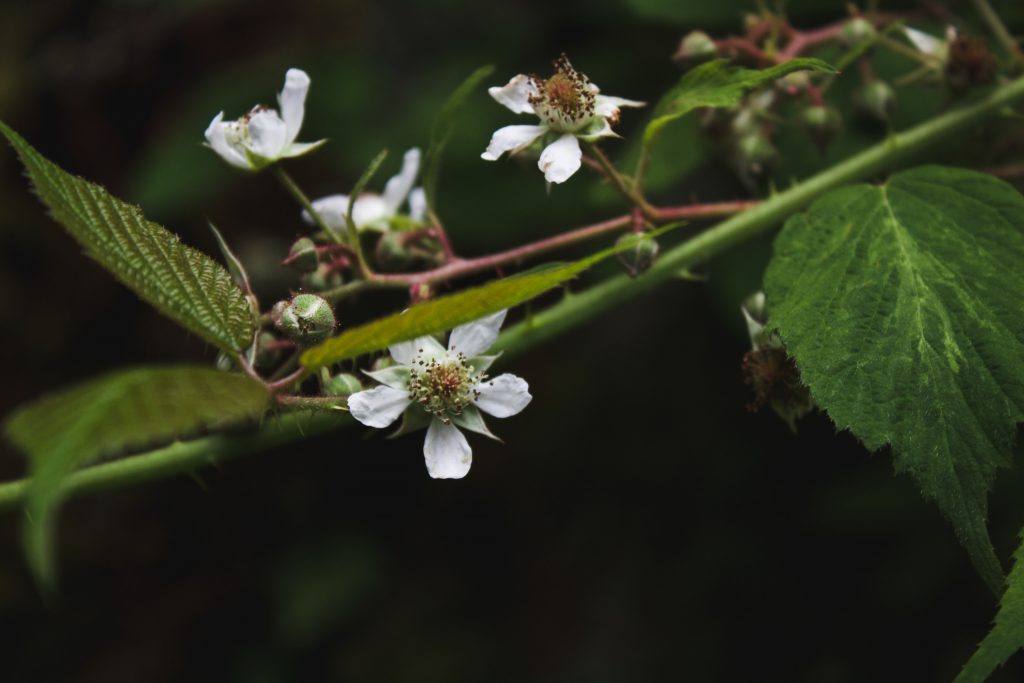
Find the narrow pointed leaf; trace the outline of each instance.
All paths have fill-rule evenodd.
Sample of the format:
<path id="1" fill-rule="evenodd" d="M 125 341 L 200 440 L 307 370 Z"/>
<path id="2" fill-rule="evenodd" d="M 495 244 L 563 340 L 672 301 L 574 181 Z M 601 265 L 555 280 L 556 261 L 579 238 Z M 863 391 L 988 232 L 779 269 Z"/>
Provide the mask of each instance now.
<path id="1" fill-rule="evenodd" d="M 182 366 L 167 368 L 141 368 L 119 371 L 44 397 L 15 411 L 4 423 L 4 431 L 9 441 L 29 455 L 31 475 L 26 501 L 25 545 L 31 567 L 44 586 L 52 587 L 54 575 L 52 528 L 55 510 L 61 501 L 62 483 L 69 474 L 80 467 L 96 460 L 163 444 L 179 438 L 261 417 L 268 405 L 270 396 L 262 384 L 244 375 L 222 372 L 210 368 Z"/>
<path id="2" fill-rule="evenodd" d="M 777 328 L 816 400 L 841 429 L 849 429 L 873 450 L 890 443 L 897 471 L 909 473 L 950 520 L 980 574 L 996 594 L 1001 593 L 1002 571 L 986 530 L 987 494 L 998 468 L 1008 466 L 1015 426 L 1024 419 L 1024 197 L 1005 182 L 977 172 L 931 166 L 895 174 L 884 186 L 858 185 L 836 190 L 817 201 L 806 213 L 791 218 L 776 240 L 774 256 L 765 275 L 770 324 Z"/>
<path id="3" fill-rule="evenodd" d="M 12 129 L 0 122 L 0 131 L 15 149 L 24 164 L 36 192 L 53 216 L 84 249 L 86 253 L 142 298 L 173 320 L 225 351 L 239 351 L 251 341 L 254 329 L 252 313 L 243 293 L 233 282 L 228 272 L 210 257 L 181 243 L 177 236 L 145 218 L 139 208 L 115 198 L 100 186 L 65 172 L 40 154 Z"/>

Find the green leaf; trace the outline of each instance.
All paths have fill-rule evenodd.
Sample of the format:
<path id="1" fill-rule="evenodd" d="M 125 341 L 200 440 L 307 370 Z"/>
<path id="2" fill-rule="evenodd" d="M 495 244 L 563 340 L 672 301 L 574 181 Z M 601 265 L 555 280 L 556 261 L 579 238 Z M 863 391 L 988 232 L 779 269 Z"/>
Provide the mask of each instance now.
<path id="1" fill-rule="evenodd" d="M 30 456 L 31 479 L 26 497 L 25 545 L 30 565 L 43 586 L 52 587 L 54 576 L 52 525 L 55 510 L 61 501 L 63 480 L 75 469 L 98 459 L 155 446 L 208 429 L 214 429 L 260 417 L 269 405 L 269 394 L 262 384 L 246 376 L 202 367 L 181 366 L 168 368 L 139 368 L 119 371 L 42 398 L 15 411 L 4 423 L 4 431 L 9 440 Z"/>
<path id="2" fill-rule="evenodd" d="M 494 65 L 486 65 L 477 69 L 458 86 L 450 95 L 436 117 L 431 130 L 429 147 L 427 152 L 423 185 L 429 211 L 436 211 L 436 195 L 439 178 L 441 161 L 444 150 L 455 129 L 457 114 L 470 94 L 475 90 L 482 81 L 493 73 Z"/>
<path id="3" fill-rule="evenodd" d="M 101 187 L 64 171 L 41 155 L 13 130 L 0 121 L 0 131 L 15 149 L 24 164 L 35 190 L 54 218 L 82 245 L 86 253 L 142 298 L 169 317 L 204 339 L 229 352 L 243 349 L 253 337 L 254 323 L 249 304 L 226 270 L 208 256 L 181 243 L 177 236 L 145 218 L 139 208 L 115 198 Z"/>
<path id="4" fill-rule="evenodd" d="M 982 683 L 1001 665 L 1005 663 L 1011 656 L 1024 646 L 1024 529 L 1020 536 L 1022 542 L 1015 554 L 1013 567 L 1008 577 L 1006 590 L 1001 599 L 1000 606 L 995 618 L 993 627 L 953 683 Z"/>
<path id="5" fill-rule="evenodd" d="M 496 280 L 486 284 L 415 305 L 403 311 L 349 330 L 305 351 L 301 357 L 301 363 L 310 373 L 335 363 L 386 348 L 393 344 L 450 329 L 456 326 L 517 305 L 531 299 L 572 279 L 590 267 L 630 246 L 608 248 L 579 261 L 559 266 L 534 268 L 528 272 Z M 674 223 L 650 232 L 650 236 L 656 236 L 683 224 Z"/>
<path id="6" fill-rule="evenodd" d="M 765 277 L 771 325 L 776 326 L 815 398 L 841 429 L 850 429 L 871 451 L 891 443 L 897 471 L 910 473 L 951 522 L 983 579 L 999 595 L 1003 573 L 986 529 L 987 494 L 998 467 L 1008 466 L 1015 425 L 1024 419 L 1024 200 L 1013 187 L 986 174 L 932 166 L 895 174 L 884 186 L 858 185 L 836 190 L 817 201 L 806 214 L 792 216 L 774 243 L 775 252 Z"/>
<path id="7" fill-rule="evenodd" d="M 660 101 L 653 110 L 652 119 L 648 124 L 643 135 L 643 146 L 649 147 L 664 126 L 697 108 L 708 107 L 728 107 L 736 105 L 748 91 L 796 71 L 806 70 L 829 73 L 835 73 L 835 69 L 825 62 L 814 58 L 798 58 L 761 70 L 755 70 L 729 66 L 726 60 L 714 60 L 698 66 L 687 72 L 680 80 Z"/>

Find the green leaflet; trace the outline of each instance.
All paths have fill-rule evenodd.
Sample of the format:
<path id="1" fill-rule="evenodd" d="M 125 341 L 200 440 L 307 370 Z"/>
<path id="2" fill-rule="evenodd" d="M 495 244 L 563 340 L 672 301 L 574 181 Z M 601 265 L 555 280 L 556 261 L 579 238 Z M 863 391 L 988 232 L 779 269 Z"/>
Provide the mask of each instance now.
<path id="1" fill-rule="evenodd" d="M 15 411 L 4 423 L 4 431 L 9 440 L 30 456 L 31 476 L 26 502 L 25 543 L 30 565 L 44 586 L 52 586 L 54 576 L 52 530 L 54 511 L 61 501 L 63 480 L 75 469 L 97 459 L 157 445 L 201 431 L 259 418 L 268 406 L 270 396 L 263 385 L 247 376 L 200 367 L 181 366 L 168 368 L 141 368 L 119 371 L 42 398 Z"/>
<path id="2" fill-rule="evenodd" d="M 590 267 L 628 247 L 609 248 L 576 262 L 563 265 L 541 266 L 522 273 L 413 306 L 406 310 L 351 329 L 304 352 L 300 360 L 308 373 L 335 363 L 386 348 L 393 344 L 422 336 L 441 332 L 529 300 L 575 277 Z M 656 236 L 683 224 L 674 223 L 662 227 L 648 234 Z"/>
<path id="3" fill-rule="evenodd" d="M 998 467 L 1008 466 L 1015 425 L 1024 418 L 1024 199 L 1005 182 L 977 172 L 930 166 L 896 174 L 883 186 L 858 185 L 835 190 L 817 201 L 805 214 L 792 216 L 776 240 L 765 283 L 771 323 L 779 331 L 816 400 L 841 429 L 850 429 L 871 451 L 891 443 L 897 472 L 909 472 L 951 521 L 980 574 L 997 595 L 1001 590 L 1003 573 L 986 530 L 987 494 Z"/>
<path id="4" fill-rule="evenodd" d="M 992 630 L 985 638 L 953 683 L 982 683 L 1001 665 L 1018 650 L 1024 647 L 1024 529 L 1020 537 L 1022 541 L 1015 554 L 1013 567 L 1008 577 L 1006 590 L 1002 597 Z"/>
<path id="5" fill-rule="evenodd" d="M 41 155 L 13 130 L 0 121 L 0 131 L 17 151 L 40 198 L 54 217 L 83 247 L 88 254 L 143 299 L 186 328 L 227 352 L 242 350 L 250 342 L 254 331 L 252 314 L 244 296 L 225 269 L 206 255 L 181 243 L 178 237 L 157 224 L 146 220 L 140 209 L 114 197 L 101 187 L 64 171 Z"/>
<path id="6" fill-rule="evenodd" d="M 665 94 L 653 110 L 652 119 L 648 124 L 643 134 L 643 147 L 649 147 L 664 126 L 697 108 L 706 107 L 727 107 L 736 105 L 747 92 L 796 71 L 807 70 L 830 73 L 836 72 L 827 62 L 813 58 L 798 58 L 761 70 L 755 70 L 729 66 L 727 60 L 714 60 L 698 66 L 685 73 L 678 83 Z"/>
<path id="7" fill-rule="evenodd" d="M 424 191 L 430 211 L 436 211 L 436 193 L 439 180 L 441 159 L 445 148 L 455 128 L 457 114 L 468 97 L 484 79 L 490 76 L 494 70 L 493 65 L 486 65 L 477 69 L 460 84 L 451 94 L 438 114 L 431 129 L 430 143 L 426 157 L 426 169 L 423 182 Z"/>

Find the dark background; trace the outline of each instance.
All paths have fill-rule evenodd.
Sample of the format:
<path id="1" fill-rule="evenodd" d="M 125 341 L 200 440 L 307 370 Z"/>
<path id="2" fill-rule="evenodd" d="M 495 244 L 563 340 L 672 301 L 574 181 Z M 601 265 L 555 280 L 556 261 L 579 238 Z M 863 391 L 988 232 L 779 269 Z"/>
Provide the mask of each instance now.
<path id="1" fill-rule="evenodd" d="M 475 466 L 463 481 L 431 481 L 423 468 L 420 435 L 390 442 L 353 428 L 238 460 L 220 468 L 73 502 L 64 509 L 60 528 L 61 594 L 52 606 L 39 599 L 20 556 L 17 514 L 0 519 L 0 646 L 5 680 L 76 681 L 351 681 L 950 680 L 987 630 L 995 605 L 935 507 L 922 499 L 909 477 L 894 477 L 888 453 L 870 454 L 817 413 L 803 420 L 797 437 L 770 413 L 749 414 L 739 365 L 747 344 L 737 305 L 758 284 L 771 244 L 765 238 L 707 266 L 708 283 L 674 282 L 522 356 L 511 369 L 529 380 L 535 400 L 521 416 L 492 425 L 508 445 L 473 439 Z M 302 229 L 295 208 L 268 176 L 241 177 L 200 146 L 204 127 L 220 108 L 233 118 L 258 101 L 272 104 L 287 66 L 305 67 L 313 81 L 302 139 L 331 138 L 324 150 L 289 166 L 312 195 L 347 191 L 380 147 L 393 151 L 383 176 L 393 174 L 403 149 L 426 141 L 431 118 L 452 88 L 480 63 L 496 63 L 495 85 L 520 71 L 541 71 L 562 49 L 608 93 L 653 101 L 680 73 L 668 58 L 686 29 L 734 32 L 751 3 L 739 1 L 340 2 L 71 0 L 0 5 L 0 116 L 61 166 L 104 184 L 204 251 L 216 253 L 204 221 L 214 219 L 251 269 L 266 302 L 293 284 L 275 263 Z M 213 352 L 141 303 L 86 259 L 29 194 L 12 151 L 0 150 L 0 287 L 4 360 L 3 412 L 44 392 L 128 363 L 213 362 Z M 492 130 L 516 118 L 480 92 L 469 101 L 448 154 L 440 208 L 459 251 L 470 255 L 516 244 L 620 211 L 619 201 L 585 171 L 548 195 L 532 163 L 485 164 L 478 158 Z M 689 121 L 671 130 L 651 177 L 655 200 L 667 204 L 750 196 L 723 156 Z M 828 94 L 847 114 L 848 127 L 823 157 L 795 126 L 781 126 L 775 183 L 782 187 L 885 136 L 849 115 L 852 68 Z M 955 161 L 963 151 L 976 166 L 1022 158 L 1014 130 L 997 125 L 929 152 L 929 158 Z M 1006 472 L 992 494 L 992 535 L 1005 559 L 1024 518 L 1021 473 Z M 902 128 L 950 104 L 940 89 L 904 89 L 896 125 Z M 795 24 L 809 28 L 841 17 L 843 3 L 806 0 L 788 5 Z M 343 326 L 402 303 L 378 298 L 339 311 Z M 629 151 L 644 115 L 627 110 L 614 155 Z M 0 474 L 12 479 L 24 472 L 23 457 L 9 449 L 0 454 Z M 1021 680 L 1024 663 L 1015 660 L 997 680 Z M 880 67 L 899 74 L 909 65 L 890 60 Z M 935 3 L 971 18 L 962 3 Z"/>

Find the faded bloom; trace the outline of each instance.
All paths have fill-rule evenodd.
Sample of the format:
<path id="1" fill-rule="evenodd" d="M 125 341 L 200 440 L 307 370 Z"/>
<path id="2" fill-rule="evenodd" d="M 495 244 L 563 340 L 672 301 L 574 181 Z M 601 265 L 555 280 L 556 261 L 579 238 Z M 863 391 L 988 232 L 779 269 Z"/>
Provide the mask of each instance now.
<path id="1" fill-rule="evenodd" d="M 391 221 L 398 215 L 398 210 L 408 198 L 409 218 L 416 222 L 422 222 L 426 214 L 426 197 L 422 187 L 413 187 L 420 168 L 421 154 L 419 148 L 411 148 L 405 154 L 400 172 L 387 181 L 383 195 L 366 192 L 356 198 L 352 211 L 353 221 L 358 231 L 371 230 L 384 232 L 390 228 Z M 312 206 L 327 226 L 333 230 L 342 230 L 347 227 L 346 218 L 349 202 L 349 194 L 334 194 L 312 201 Z M 315 223 L 308 211 L 303 211 L 303 218 L 309 225 Z"/>
<path id="2" fill-rule="evenodd" d="M 257 171 L 273 163 L 279 159 L 303 155 L 324 144 L 325 140 L 309 143 L 295 142 L 304 118 L 305 101 L 310 83 L 308 75 L 300 69 L 292 68 L 287 71 L 284 87 L 278 97 L 280 112 L 264 105 L 257 105 L 239 120 L 224 122 L 224 112 L 218 113 L 205 132 L 206 144 L 231 165 L 248 171 Z"/>
<path id="3" fill-rule="evenodd" d="M 598 87 L 574 68 L 564 54 L 554 62 L 555 74 L 546 80 L 533 75 L 517 75 L 502 87 L 491 87 L 488 92 L 495 100 L 517 114 L 534 114 L 540 118 L 540 125 L 512 125 L 501 128 L 494 133 L 482 159 L 495 161 L 505 152 L 515 154 L 544 136 L 548 139 L 537 164 L 548 182 L 563 183 L 580 168 L 582 156 L 579 140 L 591 141 L 604 137 L 617 137 L 611 127 L 618 122 L 621 107 L 641 107 L 646 103 L 601 94 Z"/>
<path id="4" fill-rule="evenodd" d="M 391 346 L 390 352 L 395 364 L 366 374 L 382 384 L 377 387 L 350 395 L 348 402 L 351 415 L 366 426 L 385 429 L 403 415 L 403 423 L 398 433 L 407 433 L 427 426 L 424 453 L 428 473 L 434 478 L 462 478 L 468 473 L 472 460 L 472 452 L 467 440 L 458 427 L 496 439 L 484 422 L 482 412 L 500 418 L 513 416 L 525 408 L 532 398 L 526 381 L 508 372 L 489 379 L 485 372 L 497 357 L 482 355 L 494 342 L 507 312 L 503 311 L 457 327 L 451 333 L 447 350 L 430 335 Z"/>

